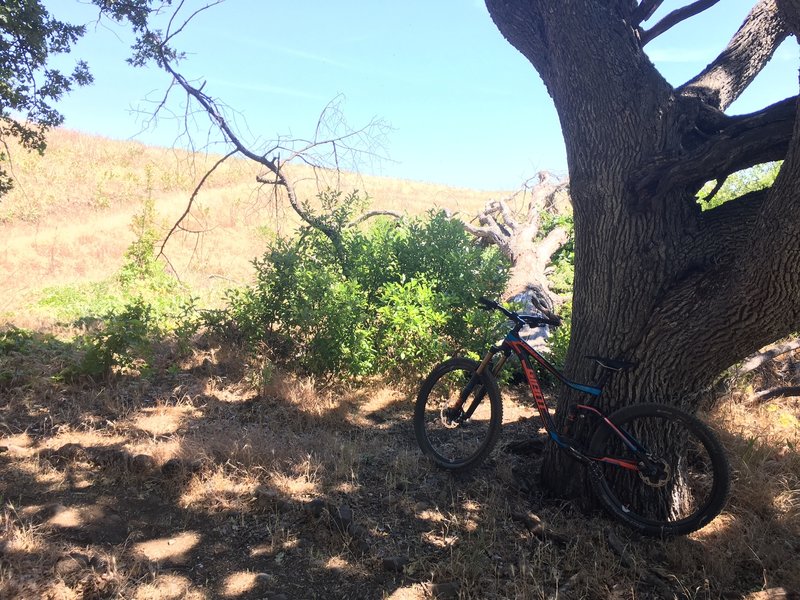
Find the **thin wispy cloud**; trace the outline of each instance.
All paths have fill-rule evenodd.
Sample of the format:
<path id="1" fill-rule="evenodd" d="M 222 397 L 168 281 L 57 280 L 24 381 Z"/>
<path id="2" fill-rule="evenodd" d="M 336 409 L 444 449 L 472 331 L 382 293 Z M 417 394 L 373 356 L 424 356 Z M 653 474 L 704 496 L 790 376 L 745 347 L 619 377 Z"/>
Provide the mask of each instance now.
<path id="1" fill-rule="evenodd" d="M 223 33 L 218 35 L 245 47 L 249 53 L 258 52 L 273 57 L 288 57 L 305 61 L 388 83 L 400 84 L 409 88 L 425 88 L 436 85 L 439 77 L 435 74 L 424 75 L 418 71 L 413 76 L 397 72 L 388 65 L 375 66 L 340 60 L 320 53 L 285 45 L 275 44 L 260 39 Z M 238 85 L 228 82 L 229 86 L 252 91 L 258 91 L 319 100 L 325 100 L 321 96 L 290 89 L 266 85 Z M 473 82 L 464 81 L 462 93 L 477 94 L 490 97 L 508 97 L 513 94 L 513 90 L 477 85 Z M 475 7 L 486 11 L 483 0 L 475 0 Z M 373 37 L 369 34 L 366 38 Z"/>
<path id="2" fill-rule="evenodd" d="M 256 50 L 265 51 L 271 56 L 278 55 L 289 56 L 334 67 L 337 68 L 350 71 L 358 71 L 363 70 L 357 65 L 337 60 L 324 55 L 290 47 L 273 44 L 256 38 L 239 36 L 235 36 L 228 33 L 214 33 L 215 37 L 225 39 L 245 47 L 251 51 Z"/>
<path id="3" fill-rule="evenodd" d="M 291 56 L 305 60 L 322 64 L 350 71 L 360 71 L 364 70 L 356 65 L 336 60 L 326 56 L 292 48 L 286 47 L 274 46 L 270 49 L 287 56 Z"/>

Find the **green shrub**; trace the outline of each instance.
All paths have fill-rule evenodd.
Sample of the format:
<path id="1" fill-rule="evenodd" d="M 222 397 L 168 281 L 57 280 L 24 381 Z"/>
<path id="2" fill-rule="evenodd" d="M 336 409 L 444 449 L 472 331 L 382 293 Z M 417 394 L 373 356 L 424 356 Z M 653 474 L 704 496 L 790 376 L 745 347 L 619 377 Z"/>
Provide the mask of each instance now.
<path id="1" fill-rule="evenodd" d="M 380 363 L 384 370 L 391 371 L 410 369 L 416 372 L 424 371 L 437 361 L 447 350 L 445 340 L 435 332 L 441 332 L 448 321 L 448 314 L 438 307 L 442 304 L 433 286 L 423 279 L 413 279 L 407 282 L 390 282 L 382 288 L 377 309 L 377 340 L 380 353 Z"/>
<path id="2" fill-rule="evenodd" d="M 387 371 L 416 374 L 449 354 L 485 348 L 494 331 L 486 314 L 475 306 L 479 295 L 496 296 L 503 291 L 508 275 L 508 263 L 496 249 L 477 246 L 460 224 L 439 211 L 418 219 L 378 220 L 362 230 L 347 226 L 351 215 L 345 211 L 325 221 L 338 233 L 338 247 L 317 229 L 303 228 L 297 238 L 276 240 L 262 258 L 255 261 L 256 284 L 229 293 L 228 317 L 242 337 L 252 345 L 267 343 L 277 359 L 309 373 L 358 376 Z M 327 210 L 335 210 L 335 201 L 342 200 L 349 207 L 362 206 L 354 195 L 327 195 Z"/>
<path id="3" fill-rule="evenodd" d="M 137 368 L 146 371 L 152 357 L 151 334 L 157 332 L 152 307 L 139 299 L 127 305 L 120 312 L 110 312 L 103 320 L 103 326 L 95 333 L 85 336 L 83 340 L 84 352 L 82 359 L 68 375 L 86 375 L 96 379 L 105 377 L 115 366 L 125 369 Z"/>
<path id="4" fill-rule="evenodd" d="M 560 326 L 552 330 L 548 339 L 547 344 L 549 353 L 548 358 L 558 367 L 562 369 L 566 361 L 566 357 L 571 335 L 571 325 L 572 303 L 568 301 L 561 305 L 559 312 L 562 322 Z"/>
<path id="5" fill-rule="evenodd" d="M 154 204 L 148 199 L 143 204 L 142 211 L 134 217 L 133 228 L 138 236 L 125 253 L 125 262 L 117 276 L 98 283 L 59 287 L 46 290 L 38 305 L 61 321 L 84 326 L 89 331 L 73 341 L 80 357 L 65 368 L 62 374 L 67 379 L 85 376 L 95 379 L 108 377 L 114 370 L 133 370 L 146 375 L 152 367 L 154 345 L 164 341 L 176 342 L 180 351 L 185 351 L 189 340 L 200 324 L 194 298 L 178 284 L 177 280 L 165 271 L 163 263 L 157 259 L 155 248 L 159 235 L 156 226 Z"/>

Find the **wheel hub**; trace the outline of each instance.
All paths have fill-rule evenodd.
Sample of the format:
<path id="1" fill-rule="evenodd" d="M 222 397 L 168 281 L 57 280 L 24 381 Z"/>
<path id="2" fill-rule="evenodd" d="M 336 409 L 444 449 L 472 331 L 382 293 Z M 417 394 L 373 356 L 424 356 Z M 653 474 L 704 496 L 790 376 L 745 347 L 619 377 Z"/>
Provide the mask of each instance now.
<path id="1" fill-rule="evenodd" d="M 658 488 L 665 486 L 671 477 L 671 466 L 663 459 L 650 459 L 650 466 L 640 465 L 642 467 L 639 471 L 640 478 L 649 486 Z"/>
<path id="2" fill-rule="evenodd" d="M 451 408 L 444 404 L 440 412 L 440 418 L 444 427 L 451 429 L 459 427 L 462 423 L 461 418 L 463 414 L 461 410 L 456 408 Z"/>

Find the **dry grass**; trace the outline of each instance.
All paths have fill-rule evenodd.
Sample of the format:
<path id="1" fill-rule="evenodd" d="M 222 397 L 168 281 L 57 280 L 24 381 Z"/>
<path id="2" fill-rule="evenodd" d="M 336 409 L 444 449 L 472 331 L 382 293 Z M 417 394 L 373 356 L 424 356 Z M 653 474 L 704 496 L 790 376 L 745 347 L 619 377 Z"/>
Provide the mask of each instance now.
<path id="1" fill-rule="evenodd" d="M 246 383 L 241 356 L 210 350 L 196 352 L 179 373 L 163 373 L 146 383 L 121 377 L 107 386 L 65 387 L 40 376 L 4 393 L 0 490 L 3 497 L 0 597 L 232 598 L 268 598 L 282 593 L 291 598 L 426 598 L 438 595 L 463 598 L 737 598 L 765 588 L 800 589 L 799 551 L 800 461 L 797 457 L 799 404 L 794 400 L 753 407 L 739 395 L 724 399 L 709 418 L 722 433 L 735 470 L 734 492 L 728 510 L 707 528 L 687 538 L 659 542 L 638 537 L 599 514 L 587 516 L 568 503 L 520 488 L 536 469 L 536 460 L 497 450 L 492 461 L 468 477 L 451 477 L 421 460 L 409 425 L 413 392 L 376 383 L 356 389 L 326 386 L 280 373 L 258 389 Z M 504 441 L 529 433 L 535 422 L 515 419 L 530 408 L 508 406 Z M 527 528 L 518 514 L 535 514 L 545 523 L 544 536 Z M 354 526 L 344 529 L 336 514 L 345 506 L 352 510 Z M 383 558 L 403 557 L 403 573 L 385 569 Z M 623 556 L 608 543 L 608 530 L 622 542 Z"/>
<path id="2" fill-rule="evenodd" d="M 139 143 L 115 141 L 59 129 L 50 134 L 48 152 L 42 157 L 15 150 L 13 154 L 17 187 L 0 202 L 0 299 L 0 315 L 14 312 L 28 304 L 43 287 L 97 281 L 110 277 L 122 264 L 125 250 L 135 238 L 129 224 L 146 198 L 154 199 L 164 236 L 187 206 L 188 199 L 207 168 L 219 158 L 145 146 Z M 204 298 L 213 299 L 234 282 L 249 281 L 252 273 L 251 260 L 264 252 L 267 241 L 277 233 L 291 234 L 299 221 L 284 202 L 276 202 L 271 188 L 258 189 L 255 179 L 260 170 L 244 160 L 230 160 L 215 172 L 196 201 L 184 227 L 198 233 L 176 232 L 165 251 L 184 283 Z M 401 209 L 412 216 L 440 206 L 472 216 L 490 197 L 505 196 L 506 192 L 482 192 L 403 180 L 345 174 L 337 181 L 321 181 L 308 170 L 298 166 L 289 170 L 301 197 L 314 200 L 318 185 L 339 184 L 343 190 L 358 189 L 369 194 L 374 209 Z M 36 315 L 27 315 L 28 325 L 37 326 Z"/>

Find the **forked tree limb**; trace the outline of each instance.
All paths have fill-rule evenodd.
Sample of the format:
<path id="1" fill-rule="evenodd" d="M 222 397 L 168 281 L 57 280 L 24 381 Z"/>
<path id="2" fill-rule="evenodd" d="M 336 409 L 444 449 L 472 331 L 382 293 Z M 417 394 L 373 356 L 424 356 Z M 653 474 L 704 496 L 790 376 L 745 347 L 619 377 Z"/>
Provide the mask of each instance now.
<path id="1" fill-rule="evenodd" d="M 665 156 L 656 158 L 633 174 L 631 182 L 642 202 L 681 186 L 693 192 L 700 189 L 706 181 L 723 177 L 742 169 L 766 162 L 781 160 L 786 156 L 793 133 L 797 110 L 797 97 L 792 97 L 772 105 L 758 112 L 724 119 L 725 125 L 716 134 L 708 136 L 705 142 L 677 157 Z"/>
<path id="2" fill-rule="evenodd" d="M 184 211 L 167 234 L 163 241 L 157 257 L 166 256 L 164 252 L 166 244 L 173 234 L 181 225 L 183 221 L 188 215 L 197 196 L 205 184 L 207 180 L 219 166 L 229 158 L 236 154 L 238 150 L 232 150 L 217 161 L 203 176 L 191 195 Z"/>
<path id="3" fill-rule="evenodd" d="M 669 14 L 651 28 L 642 32 L 640 38 L 643 46 L 681 22 L 694 16 L 706 10 L 720 1 L 718 0 L 697 0 L 691 4 L 675 10 Z"/>
<path id="4" fill-rule="evenodd" d="M 634 11 L 631 18 L 631 24 L 633 27 L 637 27 L 652 17 L 656 10 L 663 4 L 664 0 L 642 0 L 638 6 Z"/>
<path id="5" fill-rule="evenodd" d="M 678 92 L 683 95 L 698 97 L 707 104 L 724 111 L 737 99 L 770 60 L 778 47 L 789 33 L 786 21 L 778 7 L 777 0 L 759 0 L 728 44 L 724 51 L 699 74 L 679 88 Z"/>
<path id="6" fill-rule="evenodd" d="M 293 183 L 287 176 L 284 168 L 285 164 L 295 159 L 302 160 L 315 167 L 320 165 L 310 159 L 309 154 L 314 149 L 325 146 L 331 147 L 334 155 L 334 160 L 338 166 L 339 145 L 346 147 L 345 140 L 363 134 L 369 126 L 361 130 L 348 132 L 338 137 L 334 135 L 321 139 L 320 122 L 313 140 L 305 140 L 300 149 L 290 151 L 289 156 L 282 162 L 278 156 L 267 158 L 281 148 L 277 145 L 263 153 L 257 153 L 245 144 L 232 128 L 218 103 L 203 91 L 204 84 L 199 86 L 193 85 L 173 66 L 169 54 L 160 56 L 159 65 L 173 77 L 173 81 L 183 89 L 187 95 L 199 104 L 223 135 L 225 140 L 234 147 L 229 156 L 238 153 L 262 166 L 271 174 L 272 178 L 268 179 L 262 175 L 257 177 L 257 182 L 282 188 L 293 210 L 304 222 L 327 237 L 333 245 L 343 267 L 345 262 L 343 239 L 340 229 L 316 215 L 303 204 L 298 197 Z M 324 110 L 319 120 L 326 115 Z M 200 186 L 206 181 L 204 176 Z M 194 195 L 199 191 L 199 186 Z"/>
<path id="7" fill-rule="evenodd" d="M 521 190 L 506 200 L 493 200 L 487 203 L 484 209 L 476 218 L 481 224 L 463 223 L 464 229 L 473 236 L 496 246 L 511 262 L 510 276 L 503 295 L 504 300 L 528 292 L 534 308 L 550 316 L 554 315 L 555 308 L 564 300 L 550 290 L 545 271 L 552 257 L 569 239 L 568 231 L 562 227 L 555 227 L 540 239 L 541 212 L 557 212 L 555 196 L 568 188 L 568 181 L 553 183 L 553 176 L 546 172 L 540 172 L 533 179 L 535 183 L 526 182 Z M 509 204 L 510 200 L 517 198 L 521 192 L 529 199 L 523 218 L 519 218 Z"/>
<path id="8" fill-rule="evenodd" d="M 466 231 L 477 238 L 485 240 L 490 243 L 498 246 L 501 252 L 510 259 L 512 252 L 510 245 L 510 236 L 504 233 L 496 220 L 490 215 L 482 214 L 478 216 L 481 226 L 475 226 L 467 222 L 463 222 L 463 226 Z"/>
<path id="9" fill-rule="evenodd" d="M 569 179 L 560 180 L 548 171 L 540 171 L 532 178 L 525 182 L 523 193 L 531 194 L 528 202 L 527 221 L 532 222 L 534 218 L 538 218 L 543 210 L 552 212 L 556 210 L 556 204 L 559 194 L 567 191 L 569 187 Z"/>

